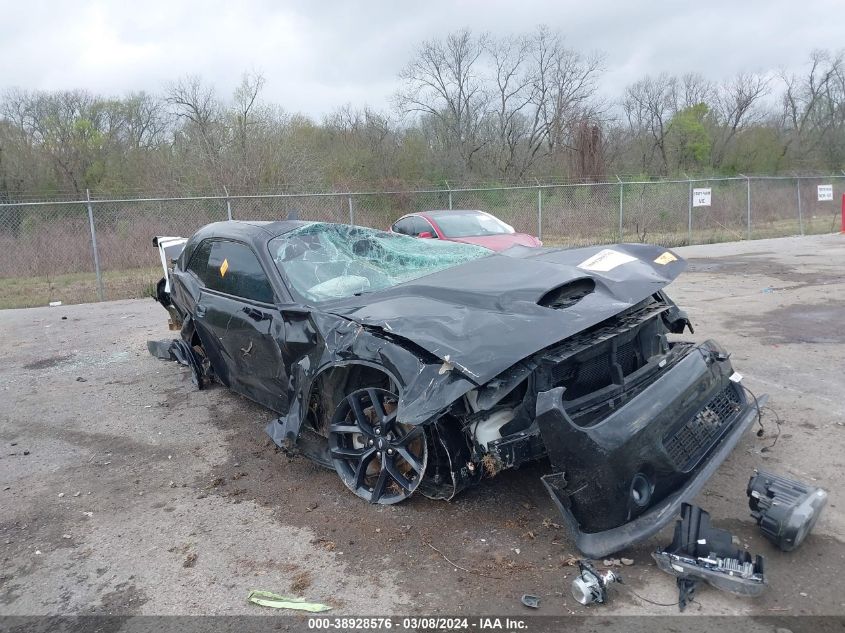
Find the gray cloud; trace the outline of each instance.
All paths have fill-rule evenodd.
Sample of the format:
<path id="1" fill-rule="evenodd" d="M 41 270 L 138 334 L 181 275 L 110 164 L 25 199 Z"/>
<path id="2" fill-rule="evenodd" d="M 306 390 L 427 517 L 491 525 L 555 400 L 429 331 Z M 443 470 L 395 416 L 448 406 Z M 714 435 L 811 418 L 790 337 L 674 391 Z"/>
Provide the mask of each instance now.
<path id="1" fill-rule="evenodd" d="M 396 76 L 419 42 L 466 26 L 496 35 L 530 31 L 542 22 L 564 34 L 570 46 L 583 51 L 604 51 L 607 69 L 601 88 L 607 98 L 618 97 L 625 85 L 648 73 L 695 71 L 717 81 L 739 71 L 800 70 L 812 48 L 840 49 L 845 25 L 840 0 L 707 2 L 661 0 L 621 3 L 602 0 L 591 2 L 523 0 L 514 3 L 496 0 L 453 2 L 344 2 L 340 0 L 283 3 L 257 0 L 248 2 L 149 0 L 143 3 L 119 2 L 4 2 L 4 35 L 0 42 L 0 86 L 39 89 L 84 88 L 105 94 L 119 94 L 132 90 L 159 91 L 165 83 L 186 74 L 199 74 L 224 94 L 231 92 L 243 71 L 261 70 L 267 78 L 266 97 L 290 111 L 300 111 L 318 117 L 345 103 L 386 107 L 397 84 Z"/>

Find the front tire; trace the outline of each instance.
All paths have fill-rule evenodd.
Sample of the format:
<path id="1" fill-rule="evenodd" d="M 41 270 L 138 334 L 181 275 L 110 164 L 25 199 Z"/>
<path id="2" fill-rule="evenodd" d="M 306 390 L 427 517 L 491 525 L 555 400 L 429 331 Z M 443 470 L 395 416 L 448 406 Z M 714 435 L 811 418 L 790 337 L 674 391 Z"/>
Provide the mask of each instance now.
<path id="1" fill-rule="evenodd" d="M 396 420 L 398 397 L 385 389 L 367 388 L 354 391 L 344 398 L 335 411 L 329 427 L 329 452 L 336 471 L 344 483 L 353 493 L 371 503 L 386 504 L 398 503 L 409 497 L 418 488 L 426 469 L 428 454 L 425 432 L 422 427 L 402 424 Z"/>

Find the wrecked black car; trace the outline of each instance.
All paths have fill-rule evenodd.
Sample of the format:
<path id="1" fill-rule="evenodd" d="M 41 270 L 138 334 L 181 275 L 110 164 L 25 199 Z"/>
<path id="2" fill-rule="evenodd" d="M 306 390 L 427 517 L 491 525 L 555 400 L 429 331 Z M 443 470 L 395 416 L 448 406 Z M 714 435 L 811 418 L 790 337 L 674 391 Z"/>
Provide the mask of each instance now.
<path id="1" fill-rule="evenodd" d="M 151 353 L 188 365 L 200 389 L 213 379 L 279 414 L 266 429 L 277 445 L 335 470 L 349 490 L 370 503 L 400 502 L 416 491 L 433 498 L 450 499 L 467 486 L 533 460 L 548 459 L 550 470 L 542 479 L 585 555 L 598 558 L 650 536 L 674 518 L 683 502 L 697 493 L 756 417 L 725 351 L 714 340 L 699 344 L 675 340 L 691 323 L 662 289 L 684 270 L 686 262 L 669 250 L 640 243 L 566 250 L 514 247 L 500 254 L 472 245 L 413 238 L 355 226 L 302 221 L 226 222 L 207 225 L 189 239 L 156 237 L 165 271 L 156 294 L 182 336 L 174 341 L 150 342 Z"/>

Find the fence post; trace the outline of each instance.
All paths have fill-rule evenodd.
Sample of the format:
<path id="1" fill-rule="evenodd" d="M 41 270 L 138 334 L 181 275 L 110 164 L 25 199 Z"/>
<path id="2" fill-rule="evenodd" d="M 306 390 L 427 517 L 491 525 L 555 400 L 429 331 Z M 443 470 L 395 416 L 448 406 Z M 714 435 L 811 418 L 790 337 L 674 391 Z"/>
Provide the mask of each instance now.
<path id="1" fill-rule="evenodd" d="M 692 217 L 693 205 L 692 207 L 693 199 L 693 182 L 690 178 L 689 182 L 688 201 L 688 244 L 692 245 Z"/>
<path id="2" fill-rule="evenodd" d="M 539 240 L 542 240 L 542 224 L 543 206 L 542 189 L 538 185 L 537 194 L 538 213 L 537 220 L 537 236 Z"/>
<path id="3" fill-rule="evenodd" d="M 619 182 L 619 221 L 618 228 L 619 242 L 623 242 L 623 201 L 624 185 L 622 180 L 616 175 L 617 179 Z"/>
<path id="4" fill-rule="evenodd" d="M 799 224 L 800 233 L 803 237 L 804 233 L 801 197 L 800 182 L 800 178 L 796 178 L 797 202 Z"/>
<path id="5" fill-rule="evenodd" d="M 448 209 L 452 211 L 452 195 L 451 188 L 448 182 L 449 181 L 444 181 L 446 185 L 448 192 Z"/>
<path id="6" fill-rule="evenodd" d="M 355 225 L 355 216 L 352 196 L 348 194 L 347 198 L 349 218 L 349 222 L 351 225 Z"/>
<path id="7" fill-rule="evenodd" d="M 223 186 L 226 197 L 227 218 L 230 222 L 233 219 L 231 207 L 231 204 L 227 187 L 224 184 Z"/>
<path id="8" fill-rule="evenodd" d="M 93 259 L 96 277 L 98 300 L 103 302 L 104 298 L 103 284 L 100 267 L 93 213 L 93 205 L 90 196 L 90 191 L 86 188 L 86 194 L 87 208 L 93 255 Z"/>
<path id="9" fill-rule="evenodd" d="M 747 186 L 747 239 L 750 240 L 752 239 L 752 227 L 751 204 L 751 180 L 749 177 L 742 175 L 746 178 Z"/>

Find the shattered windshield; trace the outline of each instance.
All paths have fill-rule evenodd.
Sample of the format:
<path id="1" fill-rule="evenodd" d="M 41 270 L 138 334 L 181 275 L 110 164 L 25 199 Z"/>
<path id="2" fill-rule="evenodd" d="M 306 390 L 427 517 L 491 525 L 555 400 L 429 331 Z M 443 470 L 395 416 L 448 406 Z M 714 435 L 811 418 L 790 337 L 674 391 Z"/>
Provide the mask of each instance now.
<path id="1" fill-rule="evenodd" d="M 449 215 L 445 214 L 437 216 L 436 220 L 444 236 L 450 238 L 456 238 L 505 234 L 511 234 L 515 232 L 513 228 L 491 215 L 481 212 L 459 213 Z"/>
<path id="2" fill-rule="evenodd" d="M 444 241 L 426 240 L 355 226 L 324 223 L 312 223 L 279 236 L 269 242 L 270 253 L 281 274 L 286 277 L 295 290 L 305 298 L 316 301 L 348 297 L 360 293 L 384 289 L 479 258 L 491 255 L 491 251 L 477 246 Z"/>

